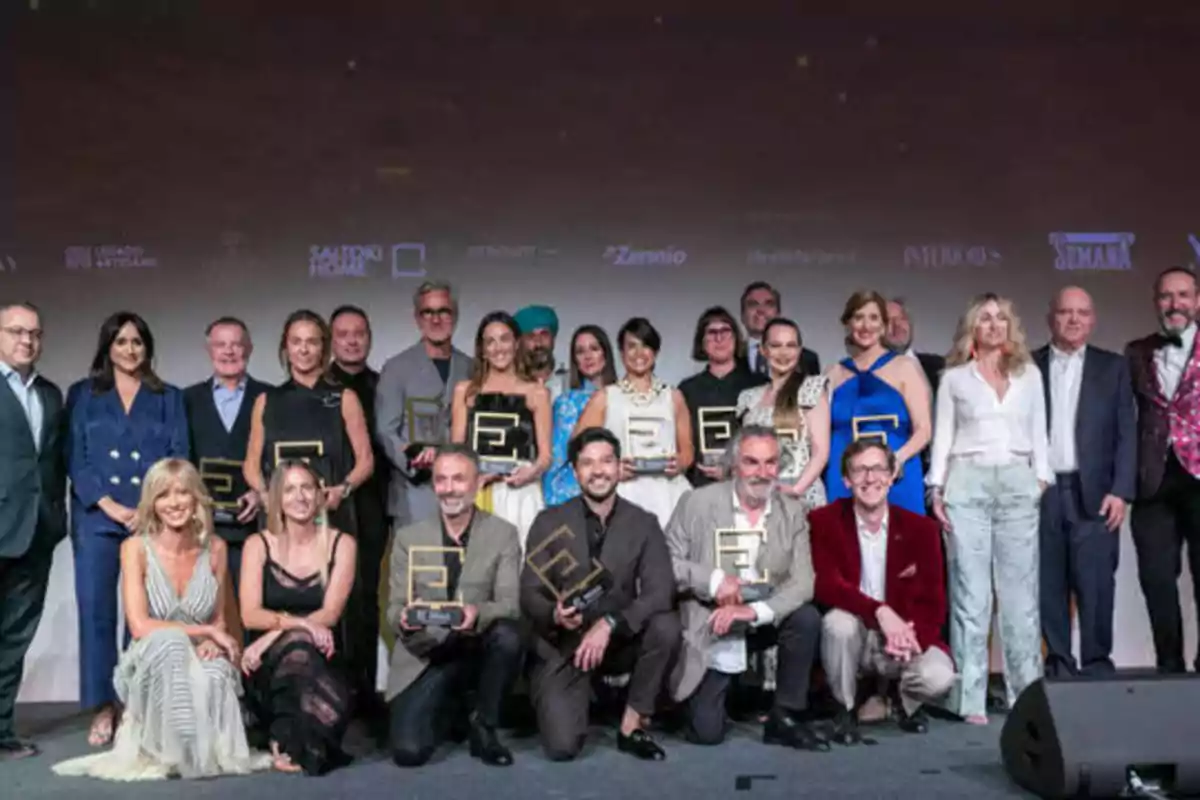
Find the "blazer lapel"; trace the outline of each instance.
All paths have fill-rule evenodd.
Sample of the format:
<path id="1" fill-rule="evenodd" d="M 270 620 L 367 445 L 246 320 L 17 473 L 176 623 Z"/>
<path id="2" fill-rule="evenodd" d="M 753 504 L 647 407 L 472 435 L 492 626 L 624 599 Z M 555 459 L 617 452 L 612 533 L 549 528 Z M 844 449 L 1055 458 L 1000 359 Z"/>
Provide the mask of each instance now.
<path id="1" fill-rule="evenodd" d="M 1085 346 L 1079 397 L 1081 401 L 1077 403 L 1075 425 L 1075 435 L 1076 451 L 1079 451 L 1084 443 L 1085 432 L 1088 426 L 1084 425 L 1088 412 L 1089 404 L 1086 399 L 1093 396 L 1103 396 L 1100 392 L 1093 394 L 1090 388 L 1094 385 L 1098 385 L 1100 377 L 1099 372 L 1099 364 L 1091 348 Z"/>
<path id="2" fill-rule="evenodd" d="M 856 585 L 862 582 L 862 555 L 857 526 L 852 500 L 842 500 L 843 506 L 841 516 L 841 527 L 846 537 L 846 546 L 848 561 L 849 573 Z M 892 528 L 889 513 L 889 537 Z M 888 567 L 885 563 L 885 574 Z"/>
<path id="3" fill-rule="evenodd" d="M 43 378 L 39 377 L 35 383 L 34 388 L 41 403 L 42 411 L 42 425 L 39 433 L 40 443 L 39 452 L 45 452 L 50 444 L 51 436 L 56 433 L 58 426 L 58 419 L 62 409 L 55 393 L 49 390 L 49 383 Z"/>
<path id="4" fill-rule="evenodd" d="M 22 427 L 27 432 L 29 445 L 34 447 L 35 443 L 32 432 L 29 427 L 28 418 L 24 409 L 6 380 L 0 378 L 0 401 L 9 406 L 9 412 L 15 416 Z M 34 383 L 34 391 L 39 391 L 39 399 L 42 398 L 39 385 L 40 379 Z M 42 432 L 43 436 L 48 426 L 43 419 Z M 43 399 L 43 409 L 45 409 L 45 403 Z"/>

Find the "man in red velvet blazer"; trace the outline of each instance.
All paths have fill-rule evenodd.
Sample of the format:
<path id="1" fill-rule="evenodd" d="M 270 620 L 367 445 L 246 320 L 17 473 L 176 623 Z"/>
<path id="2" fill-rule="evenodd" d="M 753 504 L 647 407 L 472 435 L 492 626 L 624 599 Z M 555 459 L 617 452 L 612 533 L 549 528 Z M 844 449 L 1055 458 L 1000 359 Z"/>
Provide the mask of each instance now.
<path id="1" fill-rule="evenodd" d="M 857 679 L 863 673 L 899 679 L 900 727 L 907 732 L 925 733 L 928 723 L 922 705 L 946 694 L 953 686 L 956 671 L 940 632 L 946 609 L 940 535 L 935 521 L 887 503 L 896 465 L 894 453 L 876 439 L 863 439 L 854 442 L 844 450 L 841 469 L 852 496 L 810 512 L 811 544 L 815 575 L 815 601 L 828 609 L 824 617 L 821 649 L 824 669 L 839 708 L 835 721 L 835 741 L 847 745 L 861 742 L 855 710 Z"/>

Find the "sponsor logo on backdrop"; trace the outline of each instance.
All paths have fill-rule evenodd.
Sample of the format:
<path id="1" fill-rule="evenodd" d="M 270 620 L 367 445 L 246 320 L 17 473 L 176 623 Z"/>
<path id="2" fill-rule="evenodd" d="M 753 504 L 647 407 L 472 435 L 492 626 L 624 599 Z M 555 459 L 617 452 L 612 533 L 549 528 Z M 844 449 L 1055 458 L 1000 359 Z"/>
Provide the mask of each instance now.
<path id="1" fill-rule="evenodd" d="M 64 249 L 64 265 L 69 270 L 141 269 L 159 267 L 158 257 L 148 256 L 144 247 L 131 245 L 101 245 L 99 246 L 71 246 Z"/>
<path id="2" fill-rule="evenodd" d="M 1194 255 L 1194 259 L 1191 263 L 1192 268 L 1200 268 L 1200 239 L 1194 234 L 1189 234 L 1188 239 Z"/>
<path id="3" fill-rule="evenodd" d="M 371 265 L 381 263 L 383 258 L 383 247 L 379 245 L 314 245 L 310 246 L 310 254 L 309 269 L 310 277 L 326 279 L 337 278 L 368 278 L 372 273 Z"/>
<path id="4" fill-rule="evenodd" d="M 1056 232 L 1049 235 L 1049 242 L 1056 252 L 1055 270 L 1115 270 L 1126 271 L 1132 269 L 1131 248 L 1137 238 L 1130 232 L 1084 233 Z"/>
<path id="5" fill-rule="evenodd" d="M 1003 264 L 1003 258 L 998 249 L 984 244 L 973 245 L 953 243 L 929 243 L 905 246 L 903 256 L 904 266 L 926 269 L 972 268 L 994 267 Z"/>
<path id="6" fill-rule="evenodd" d="M 468 246 L 466 250 L 466 260 L 473 262 L 524 262 L 550 258 L 558 255 L 559 250 L 537 245 L 514 245 L 485 244 Z"/>
<path id="7" fill-rule="evenodd" d="M 853 251 L 830 251 L 818 248 L 816 249 L 755 249 L 747 251 L 745 262 L 747 266 L 812 266 L 852 265 L 857 263 L 857 253 Z"/>
<path id="8" fill-rule="evenodd" d="M 408 242 L 391 245 L 391 270 L 393 279 L 412 277 L 423 277 L 427 276 L 426 263 L 426 249 L 424 243 Z"/>
<path id="9" fill-rule="evenodd" d="M 373 244 L 314 245 L 310 246 L 309 274 L 311 278 L 327 279 L 348 278 L 370 278 L 378 275 L 384 263 L 386 255 L 390 255 L 391 278 L 422 277 L 426 274 L 425 265 L 425 244 L 408 242 L 389 245 Z"/>
<path id="10" fill-rule="evenodd" d="M 669 265 L 680 266 L 688 261 L 688 253 L 684 250 L 670 246 L 664 249 L 636 249 L 628 245 L 609 245 L 603 252 L 602 258 L 606 262 L 616 266 L 650 266 Z"/>

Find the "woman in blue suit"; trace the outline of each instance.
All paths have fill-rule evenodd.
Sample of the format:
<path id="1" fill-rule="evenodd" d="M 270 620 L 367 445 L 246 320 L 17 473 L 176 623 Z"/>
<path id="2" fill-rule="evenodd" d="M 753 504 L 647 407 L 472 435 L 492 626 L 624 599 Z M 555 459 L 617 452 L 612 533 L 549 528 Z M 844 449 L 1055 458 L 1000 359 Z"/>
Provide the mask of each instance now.
<path id="1" fill-rule="evenodd" d="M 117 641 L 119 553 L 122 542 L 129 533 L 140 497 L 142 478 L 151 465 L 168 456 L 188 459 L 188 431 L 182 395 L 177 388 L 164 384 L 153 371 L 154 339 L 144 319 L 131 312 L 117 312 L 103 322 L 89 377 L 74 384 L 69 391 L 70 435 L 68 465 L 72 488 L 72 539 L 80 637 L 81 704 L 96 711 L 88 738 L 92 746 L 106 746 L 112 741 L 117 714 L 113 675 L 118 655 Z"/>

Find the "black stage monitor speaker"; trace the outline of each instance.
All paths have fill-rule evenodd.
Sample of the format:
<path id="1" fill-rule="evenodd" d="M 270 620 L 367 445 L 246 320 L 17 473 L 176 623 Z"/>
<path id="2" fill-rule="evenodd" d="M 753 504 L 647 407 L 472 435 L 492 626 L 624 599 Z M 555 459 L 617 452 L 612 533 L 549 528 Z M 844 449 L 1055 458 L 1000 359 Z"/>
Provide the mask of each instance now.
<path id="1" fill-rule="evenodd" d="M 1143 782 L 1155 781 L 1163 791 L 1182 794 L 1200 793 L 1200 679 L 1190 676 L 1128 673 L 1102 679 L 1085 678 L 1063 681 L 1038 680 L 1021 694 L 1007 718 L 1001 734 L 1002 757 L 1008 773 L 1022 787 L 1044 798 L 1091 798 L 1116 797 L 1126 789 L 1132 769 Z"/>

